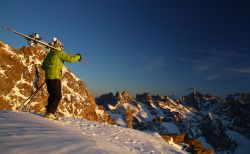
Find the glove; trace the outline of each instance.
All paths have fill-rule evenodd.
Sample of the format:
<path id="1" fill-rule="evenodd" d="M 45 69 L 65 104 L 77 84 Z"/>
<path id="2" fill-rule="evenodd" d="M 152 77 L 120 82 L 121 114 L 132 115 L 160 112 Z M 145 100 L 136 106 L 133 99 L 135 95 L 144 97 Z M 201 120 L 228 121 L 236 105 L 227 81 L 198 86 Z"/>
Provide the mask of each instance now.
<path id="1" fill-rule="evenodd" d="M 80 59 L 77 61 L 81 61 L 82 59 L 82 58 L 81 54 L 77 53 L 78 54 L 75 54 L 80 56 Z"/>

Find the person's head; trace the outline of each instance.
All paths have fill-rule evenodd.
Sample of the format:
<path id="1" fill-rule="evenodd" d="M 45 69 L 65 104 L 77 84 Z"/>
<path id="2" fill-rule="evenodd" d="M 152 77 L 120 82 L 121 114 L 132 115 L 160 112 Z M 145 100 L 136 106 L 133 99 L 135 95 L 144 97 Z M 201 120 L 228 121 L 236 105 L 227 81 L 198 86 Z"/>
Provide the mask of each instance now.
<path id="1" fill-rule="evenodd" d="M 40 39 L 40 35 L 36 33 L 35 33 L 34 37 L 37 39 Z"/>
<path id="2" fill-rule="evenodd" d="M 55 37 L 54 36 L 52 43 L 51 44 L 55 47 L 61 47 L 59 48 L 63 49 L 63 45 L 64 46 L 62 42 L 61 42 Z"/>

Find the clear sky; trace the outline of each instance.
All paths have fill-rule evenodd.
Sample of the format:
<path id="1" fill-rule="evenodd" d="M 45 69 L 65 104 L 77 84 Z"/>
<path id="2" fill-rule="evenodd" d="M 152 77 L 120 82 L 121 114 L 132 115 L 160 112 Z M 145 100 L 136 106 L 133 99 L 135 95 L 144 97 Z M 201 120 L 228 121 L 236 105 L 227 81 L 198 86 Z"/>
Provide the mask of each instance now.
<path id="1" fill-rule="evenodd" d="M 35 32 L 40 34 L 44 40 L 51 41 L 54 36 L 59 38 L 64 44 L 64 50 L 72 54 L 81 53 L 90 63 L 65 64 L 83 80 L 95 96 L 106 93 L 126 90 L 132 94 L 147 92 L 154 94 L 166 95 L 177 94 L 189 88 L 195 88 L 204 93 L 211 93 L 220 96 L 224 96 L 238 92 L 250 92 L 250 2 L 238 0 L 233 1 L 227 0 L 196 0 L 192 1 L 182 0 L 68 0 L 0 0 L 0 24 L 7 25 L 16 30 L 26 34 Z M 16 48 L 26 45 L 26 41 L 18 36 L 0 29 L 0 39 Z"/>

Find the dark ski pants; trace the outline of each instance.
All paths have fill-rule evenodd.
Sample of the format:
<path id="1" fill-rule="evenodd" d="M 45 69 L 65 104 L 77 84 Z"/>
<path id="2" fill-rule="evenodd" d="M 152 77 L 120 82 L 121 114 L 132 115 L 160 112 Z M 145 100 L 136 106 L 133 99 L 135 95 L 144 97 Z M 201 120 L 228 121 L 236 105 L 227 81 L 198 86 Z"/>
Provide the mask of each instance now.
<path id="1" fill-rule="evenodd" d="M 49 94 L 48 100 L 48 104 L 46 108 L 47 113 L 50 113 L 55 114 L 56 111 L 60 101 L 62 97 L 61 88 L 61 80 L 59 79 L 46 79 L 47 89 L 47 90 Z"/>

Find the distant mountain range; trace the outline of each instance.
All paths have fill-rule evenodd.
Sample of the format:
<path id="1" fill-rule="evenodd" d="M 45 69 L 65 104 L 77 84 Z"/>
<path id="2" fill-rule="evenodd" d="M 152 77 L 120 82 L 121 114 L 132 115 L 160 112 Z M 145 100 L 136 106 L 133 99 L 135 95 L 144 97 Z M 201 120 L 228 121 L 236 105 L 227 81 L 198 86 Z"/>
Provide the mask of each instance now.
<path id="1" fill-rule="evenodd" d="M 225 99 L 209 94 L 204 94 L 194 89 L 185 90 L 185 95 L 171 97 L 167 96 L 152 95 L 148 93 L 139 94 L 134 98 L 127 92 L 118 92 L 114 95 L 111 93 L 105 94 L 96 98 L 96 103 L 104 108 L 111 116 L 115 121 L 116 124 L 124 127 L 132 127 L 139 130 L 146 131 L 155 131 L 164 136 L 175 136 L 177 142 L 187 143 L 187 140 L 191 140 L 199 142 L 203 145 L 203 152 L 205 148 L 208 152 L 211 147 L 217 153 L 225 153 L 223 152 L 234 153 L 240 149 L 238 147 L 242 144 L 238 142 L 237 138 L 234 138 L 232 134 L 235 132 L 241 134 L 250 140 L 250 93 L 241 93 L 233 95 L 230 95 Z"/>

